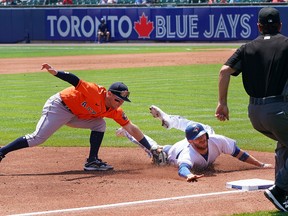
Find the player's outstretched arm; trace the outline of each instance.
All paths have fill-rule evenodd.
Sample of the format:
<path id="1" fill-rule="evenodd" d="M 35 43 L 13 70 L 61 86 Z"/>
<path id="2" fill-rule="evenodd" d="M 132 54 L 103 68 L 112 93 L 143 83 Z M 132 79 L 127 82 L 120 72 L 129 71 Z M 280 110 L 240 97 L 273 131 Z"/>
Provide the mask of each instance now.
<path id="1" fill-rule="evenodd" d="M 190 171 L 192 167 L 189 164 L 185 163 L 181 163 L 178 168 L 178 172 L 179 176 L 186 178 L 186 181 L 189 182 L 197 182 L 197 179 L 204 177 L 204 175 L 203 174 L 199 175 L 194 174 Z"/>
<path id="2" fill-rule="evenodd" d="M 191 174 L 187 176 L 186 181 L 189 182 L 197 182 L 197 179 L 204 177 L 204 174 L 198 175 L 191 173 Z"/>
<path id="3" fill-rule="evenodd" d="M 264 163 L 258 160 L 254 157 L 251 155 L 250 155 L 246 152 L 240 149 L 240 151 L 238 155 L 236 157 L 240 160 L 247 163 L 251 164 L 260 168 L 274 168 L 272 164 Z"/>
<path id="4" fill-rule="evenodd" d="M 57 76 L 58 71 L 56 70 L 50 65 L 46 63 L 43 63 L 42 66 L 41 70 L 45 69 L 51 74 L 55 76 L 56 74 Z"/>
<path id="5" fill-rule="evenodd" d="M 42 64 L 42 68 L 41 70 L 45 69 L 51 74 L 67 82 L 76 87 L 77 87 L 78 83 L 79 85 L 80 80 L 77 76 L 71 73 L 63 71 L 59 71 L 55 70 L 52 66 L 46 63 L 44 63 Z"/>

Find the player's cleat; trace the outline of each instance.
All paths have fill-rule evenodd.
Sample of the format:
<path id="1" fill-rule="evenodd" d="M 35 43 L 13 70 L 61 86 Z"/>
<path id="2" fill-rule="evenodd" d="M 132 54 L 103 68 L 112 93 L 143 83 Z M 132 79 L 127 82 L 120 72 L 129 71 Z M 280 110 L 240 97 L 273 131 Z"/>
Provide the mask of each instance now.
<path id="1" fill-rule="evenodd" d="M 121 127 L 122 128 L 117 129 L 116 132 L 116 136 L 119 137 L 127 137 L 127 135 L 128 135 L 126 130 L 125 129 Z"/>
<path id="2" fill-rule="evenodd" d="M 153 105 L 149 107 L 150 111 L 150 112 L 154 118 L 157 118 L 161 120 L 162 124 L 162 126 L 168 129 L 172 128 L 171 127 L 171 123 L 170 116 L 163 111 L 158 107 L 154 105 Z"/>
<path id="3" fill-rule="evenodd" d="M 273 186 L 269 188 L 264 191 L 264 195 L 274 204 L 276 208 L 284 212 L 287 212 L 288 210 L 288 202 L 286 198 L 286 193 L 281 191 L 280 193 L 279 188 L 275 188 L 277 187 L 274 185 Z"/>
<path id="4" fill-rule="evenodd" d="M 85 163 L 84 167 L 84 171 L 103 171 L 112 170 L 113 168 L 114 167 L 110 165 L 105 162 L 104 162 L 100 159 L 95 159 L 95 161 L 89 162 Z"/>

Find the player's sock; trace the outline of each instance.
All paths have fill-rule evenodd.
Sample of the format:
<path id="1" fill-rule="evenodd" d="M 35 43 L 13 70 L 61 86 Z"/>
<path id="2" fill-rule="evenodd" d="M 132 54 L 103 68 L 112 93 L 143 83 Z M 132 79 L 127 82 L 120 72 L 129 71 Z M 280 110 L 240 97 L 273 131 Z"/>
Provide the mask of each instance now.
<path id="1" fill-rule="evenodd" d="M 88 162 L 94 161 L 96 157 L 97 160 L 98 158 L 98 153 L 104 136 L 104 132 L 91 131 L 90 138 L 90 151 L 88 159 Z"/>
<path id="2" fill-rule="evenodd" d="M 17 139 L 3 147 L 1 147 L 0 152 L 4 154 L 5 155 L 10 152 L 13 151 L 24 148 L 29 147 L 28 143 L 25 137 L 21 137 Z"/>

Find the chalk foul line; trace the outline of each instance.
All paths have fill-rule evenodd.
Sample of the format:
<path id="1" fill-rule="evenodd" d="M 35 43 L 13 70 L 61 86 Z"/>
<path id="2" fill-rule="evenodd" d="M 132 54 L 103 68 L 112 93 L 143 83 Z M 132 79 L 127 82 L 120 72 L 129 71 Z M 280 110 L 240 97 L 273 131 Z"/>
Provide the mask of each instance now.
<path id="1" fill-rule="evenodd" d="M 41 215 L 45 215 L 69 212 L 84 211 L 99 209 L 111 208 L 127 206 L 134 205 L 149 203 L 161 202 L 175 200 L 187 199 L 191 198 L 204 197 L 217 195 L 221 195 L 246 192 L 248 191 L 236 190 L 232 190 L 234 191 L 217 192 L 202 194 L 198 194 L 182 196 L 163 198 L 158 199 L 142 200 L 138 201 L 126 202 L 111 204 L 102 205 L 96 206 L 92 206 L 76 208 L 64 209 L 47 211 L 37 212 L 18 214 L 14 214 L 9 216 L 26 216 Z"/>

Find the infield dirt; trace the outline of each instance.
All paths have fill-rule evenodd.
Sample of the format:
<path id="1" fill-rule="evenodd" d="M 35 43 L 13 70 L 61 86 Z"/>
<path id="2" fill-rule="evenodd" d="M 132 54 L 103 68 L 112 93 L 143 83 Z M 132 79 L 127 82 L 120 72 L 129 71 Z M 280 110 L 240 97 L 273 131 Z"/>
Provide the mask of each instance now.
<path id="1" fill-rule="evenodd" d="M 186 196 L 195 194 L 209 194 L 214 192 L 233 191 L 225 188 L 226 181 L 233 181 L 242 179 L 259 178 L 270 180 L 274 180 L 274 169 L 259 169 L 241 162 L 230 156 L 223 155 L 218 158 L 214 167 L 204 173 L 206 177 L 194 183 L 188 183 L 178 176 L 176 167 L 157 167 L 152 165 L 150 159 L 138 148 L 101 148 L 99 156 L 114 166 L 115 170 L 106 172 L 84 172 L 82 167 L 89 148 L 54 148 L 41 146 L 12 152 L 0 163 L 0 182 L 2 186 L 0 204 L 0 215 L 4 215 L 87 207 L 107 205 L 97 209 L 84 209 L 77 211 L 60 212 L 48 215 L 135 215 L 139 216 L 156 215 L 184 215 L 228 215 L 244 212 L 254 212 L 262 210 L 275 210 L 274 206 L 264 197 L 263 191 L 259 191 L 201 196 L 195 198 L 170 200 L 122 206 L 108 206 L 110 204 Z M 17 73 L 40 72 L 42 62 L 47 62 L 58 68 L 65 70 L 100 69 L 111 68 L 128 68 L 167 65 L 184 65 L 210 63 L 216 63 L 223 64 L 228 57 L 232 54 L 234 50 L 212 50 L 207 52 L 148 54 L 135 54 L 131 62 L 131 55 L 112 55 L 90 56 L 11 59 L 0 59 L 0 73 Z M 274 153 L 248 152 L 265 162 L 274 164 Z"/>

